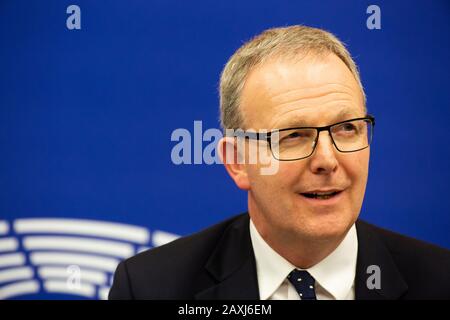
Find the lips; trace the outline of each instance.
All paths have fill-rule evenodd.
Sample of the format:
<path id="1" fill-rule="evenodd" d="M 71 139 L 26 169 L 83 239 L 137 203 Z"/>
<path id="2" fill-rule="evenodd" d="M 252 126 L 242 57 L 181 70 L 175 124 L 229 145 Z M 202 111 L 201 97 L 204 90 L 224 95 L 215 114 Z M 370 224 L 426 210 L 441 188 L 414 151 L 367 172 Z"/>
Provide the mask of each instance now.
<path id="1" fill-rule="evenodd" d="M 300 193 L 301 196 L 306 200 L 312 204 L 320 204 L 327 205 L 336 204 L 339 200 L 344 190 L 342 189 L 330 189 L 326 190 L 314 190 Z"/>
<path id="2" fill-rule="evenodd" d="M 309 199 L 325 200 L 333 198 L 340 194 L 343 191 L 339 189 L 332 189 L 328 190 L 318 190 L 310 191 L 303 193 L 299 193 L 303 196 Z"/>

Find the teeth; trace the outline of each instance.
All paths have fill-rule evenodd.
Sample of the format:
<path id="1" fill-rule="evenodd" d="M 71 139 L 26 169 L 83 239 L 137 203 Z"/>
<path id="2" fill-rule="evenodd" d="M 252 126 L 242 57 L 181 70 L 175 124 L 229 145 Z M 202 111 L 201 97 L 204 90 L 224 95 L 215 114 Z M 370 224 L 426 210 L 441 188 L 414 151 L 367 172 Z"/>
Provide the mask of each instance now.
<path id="1" fill-rule="evenodd" d="M 318 195 L 314 197 L 317 197 L 315 198 L 324 199 L 328 199 L 332 197 L 332 195 Z"/>
<path id="2" fill-rule="evenodd" d="M 324 199 L 328 199 L 332 197 L 338 193 L 338 191 L 334 192 L 322 193 L 316 193 L 304 194 L 305 196 L 309 198 Z"/>

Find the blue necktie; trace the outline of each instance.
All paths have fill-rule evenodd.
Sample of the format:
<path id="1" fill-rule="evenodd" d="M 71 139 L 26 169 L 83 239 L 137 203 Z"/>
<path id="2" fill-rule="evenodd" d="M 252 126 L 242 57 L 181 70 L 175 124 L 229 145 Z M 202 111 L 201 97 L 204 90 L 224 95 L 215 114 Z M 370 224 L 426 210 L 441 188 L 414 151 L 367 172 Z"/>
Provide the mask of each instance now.
<path id="1" fill-rule="evenodd" d="M 288 276 L 288 279 L 293 285 L 296 289 L 299 295 L 302 300 L 316 300 L 315 288 L 314 283 L 315 285 L 315 280 L 307 271 L 294 269 Z"/>

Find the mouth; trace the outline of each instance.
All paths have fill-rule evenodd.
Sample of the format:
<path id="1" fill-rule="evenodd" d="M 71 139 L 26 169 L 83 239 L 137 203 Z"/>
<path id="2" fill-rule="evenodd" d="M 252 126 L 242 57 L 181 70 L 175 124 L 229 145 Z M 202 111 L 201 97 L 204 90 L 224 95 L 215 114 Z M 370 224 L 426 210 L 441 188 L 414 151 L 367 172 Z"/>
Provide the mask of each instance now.
<path id="1" fill-rule="evenodd" d="M 340 197 L 344 190 L 332 190 L 328 191 L 323 191 L 321 192 L 317 191 L 304 193 L 300 193 L 301 196 L 309 201 L 314 203 L 327 204 L 332 204 L 336 202 Z"/>

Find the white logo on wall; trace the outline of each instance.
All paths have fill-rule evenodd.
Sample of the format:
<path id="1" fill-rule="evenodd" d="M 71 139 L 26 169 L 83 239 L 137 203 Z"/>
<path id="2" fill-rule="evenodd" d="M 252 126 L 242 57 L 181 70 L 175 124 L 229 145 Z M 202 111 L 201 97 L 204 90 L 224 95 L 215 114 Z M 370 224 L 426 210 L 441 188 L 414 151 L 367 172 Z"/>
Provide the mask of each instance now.
<path id="1" fill-rule="evenodd" d="M 180 236 L 168 232 L 157 230 L 151 232 L 146 228 L 139 226 L 103 221 L 62 218 L 25 218 L 9 222 L 0 220 L 0 300 L 29 295 L 37 295 L 41 293 L 73 295 L 93 299 L 107 299 L 108 293 L 112 284 L 113 274 L 119 262 L 137 253 L 153 247 L 159 246 L 174 240 Z"/>

